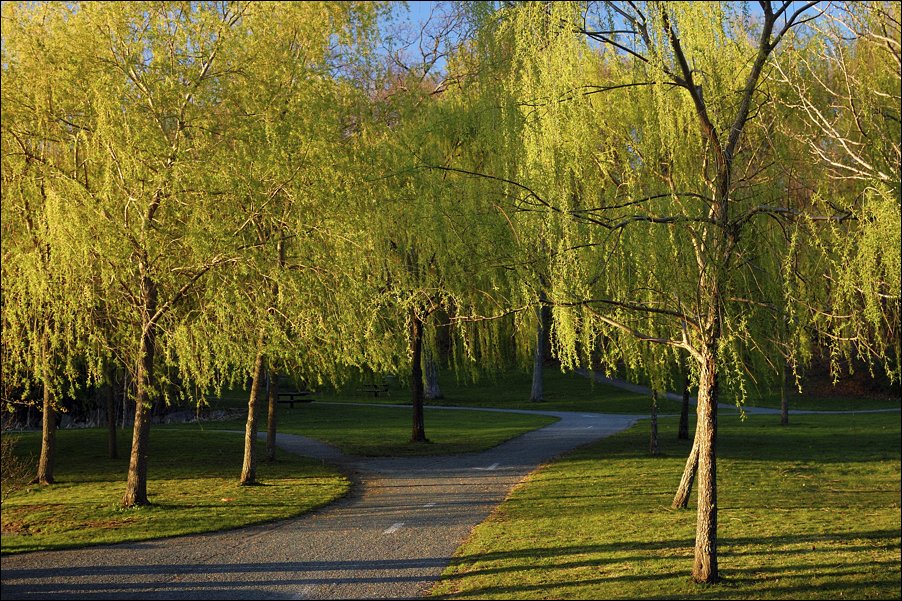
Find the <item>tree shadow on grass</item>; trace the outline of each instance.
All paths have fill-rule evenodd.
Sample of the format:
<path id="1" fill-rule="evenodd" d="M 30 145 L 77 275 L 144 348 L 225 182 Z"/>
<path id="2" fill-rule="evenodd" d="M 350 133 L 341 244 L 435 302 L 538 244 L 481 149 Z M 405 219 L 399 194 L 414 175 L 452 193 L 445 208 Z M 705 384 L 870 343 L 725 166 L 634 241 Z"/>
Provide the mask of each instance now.
<path id="1" fill-rule="evenodd" d="M 448 567 L 456 572 L 442 578 L 451 585 L 474 577 L 534 572 L 542 574 L 541 582 L 534 584 L 520 580 L 517 584 L 466 588 L 459 594 L 466 597 L 510 596 L 515 598 L 529 592 L 625 582 L 648 582 L 668 579 L 687 580 L 693 554 L 694 539 L 622 542 L 562 547 L 543 547 L 455 556 Z M 873 530 L 832 535 L 797 535 L 721 538 L 719 542 L 722 583 L 707 594 L 704 588 L 693 587 L 693 597 L 718 598 L 731 589 L 758 590 L 763 585 L 767 591 L 783 590 L 791 599 L 793 592 L 811 594 L 813 585 L 792 584 L 776 586 L 780 579 L 808 578 L 815 573 L 827 592 L 839 593 L 861 587 L 864 580 L 883 591 L 899 585 L 900 564 L 893 560 L 873 560 L 846 564 L 838 560 L 812 561 L 809 556 L 833 553 L 840 544 L 843 553 L 899 549 L 899 532 L 895 530 Z M 661 562 L 661 570 L 654 573 L 617 574 L 575 581 L 549 582 L 549 576 L 555 572 L 566 574 L 578 568 L 596 568 L 603 571 L 610 563 L 618 566 Z M 773 566 L 731 567 L 738 559 L 747 556 L 774 556 Z M 809 562 L 787 562 L 787 557 L 808 555 Z M 685 564 L 685 570 L 671 570 L 674 560 Z M 651 596 L 646 598 L 675 598 L 672 592 L 659 597 Z M 832 594 L 821 595 L 819 590 L 818 596 L 833 598 Z M 444 597 L 453 598 L 459 595 L 449 594 Z M 884 575 L 874 580 L 873 574 Z M 847 544 L 852 539 L 859 544 Z M 870 545 L 859 541 L 874 541 Z"/>

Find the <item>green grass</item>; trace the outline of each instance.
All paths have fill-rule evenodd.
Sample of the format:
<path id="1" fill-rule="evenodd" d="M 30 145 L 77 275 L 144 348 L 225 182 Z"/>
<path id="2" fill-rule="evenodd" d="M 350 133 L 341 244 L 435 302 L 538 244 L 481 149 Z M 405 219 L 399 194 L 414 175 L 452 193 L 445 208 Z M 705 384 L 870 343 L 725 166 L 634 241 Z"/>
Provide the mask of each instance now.
<path id="1" fill-rule="evenodd" d="M 547 367 L 543 375 L 543 402 L 530 402 L 531 384 L 531 373 L 513 371 L 486 378 L 475 383 L 456 381 L 451 374 L 444 374 L 440 384 L 445 398 L 431 403 L 439 405 L 495 407 L 513 409 L 639 414 L 648 412 L 651 398 L 608 385 L 600 384 L 574 373 L 564 373 L 555 367 Z"/>
<path id="2" fill-rule="evenodd" d="M 346 454 L 368 456 L 409 456 L 442 455 L 481 451 L 497 445 L 511 438 L 554 422 L 556 418 L 533 415 L 493 413 L 478 411 L 444 410 L 427 408 L 425 412 L 425 430 L 429 443 L 410 443 L 412 424 L 412 409 L 380 406 L 361 406 L 315 402 L 291 407 L 279 405 L 277 419 L 278 431 L 311 437 L 337 446 Z M 183 427 L 190 428 L 238 429 L 243 427 L 243 422 L 235 420 Z M 260 429 L 266 428 L 264 419 Z"/>
<path id="3" fill-rule="evenodd" d="M 562 373 L 557 367 L 547 367 L 544 376 L 544 402 L 529 402 L 531 387 L 531 373 L 513 370 L 493 376 L 488 375 L 475 382 L 460 379 L 450 372 L 443 372 L 440 376 L 440 386 L 444 395 L 442 400 L 426 401 L 426 406 L 461 406 L 552 411 L 572 411 L 639 414 L 648 413 L 651 398 L 611 386 L 595 383 L 589 379 L 574 373 Z M 326 389 L 317 392 L 316 397 L 324 401 L 365 403 L 374 405 L 389 404 L 410 404 L 410 390 L 396 378 L 392 380 L 389 394 L 376 397 L 356 391 L 357 385 L 352 383 L 337 392 Z M 247 405 L 247 391 L 231 390 L 223 393 L 222 398 L 212 400 L 211 405 L 215 408 L 223 407 L 238 408 Z M 282 390 L 292 389 L 292 385 L 282 382 Z M 674 402 L 673 407 L 678 409 L 679 405 Z"/>
<path id="4" fill-rule="evenodd" d="M 55 473 L 59 483 L 50 486 L 33 486 L 15 493 L 4 501 L 2 513 L 2 553 L 10 553 L 149 539 L 233 528 L 295 516 L 333 501 L 349 491 L 350 482 L 335 470 L 320 463 L 283 453 L 276 463 L 258 462 L 258 479 L 265 485 L 241 488 L 237 483 L 242 462 L 243 440 L 242 435 L 217 432 L 176 432 L 159 427 L 151 430 L 148 494 L 152 506 L 127 510 L 118 505 L 124 491 L 128 462 L 129 435 L 119 432 L 119 460 L 109 460 L 106 455 L 106 432 L 102 430 L 59 430 Z M 22 434 L 16 450 L 36 457 L 39 453 L 40 433 Z"/>
<path id="5" fill-rule="evenodd" d="M 900 421 L 898 415 L 797 416 L 789 427 L 776 426 L 772 416 L 753 416 L 744 422 L 725 414 L 720 417 L 718 477 L 720 572 L 725 581 L 715 586 L 696 585 L 690 581 L 695 523 L 694 499 L 689 511 L 673 511 L 669 506 L 690 445 L 675 440 L 675 419 L 662 420 L 662 457 L 654 458 L 647 454 L 648 424 L 645 420 L 631 430 L 572 453 L 529 476 L 459 550 L 432 594 L 447 598 L 702 599 L 900 598 Z"/>
<path id="6" fill-rule="evenodd" d="M 650 409 L 649 395 L 637 394 L 613 386 L 597 383 L 575 373 L 562 373 L 557 367 L 547 367 L 544 376 L 545 401 L 537 403 L 529 402 L 531 387 L 531 373 L 514 370 L 491 376 L 485 376 L 476 383 L 457 378 L 453 373 L 443 372 L 440 376 L 440 384 L 445 399 L 425 402 L 427 406 L 485 407 L 514 409 L 634 414 L 647 415 Z M 899 399 L 858 396 L 854 397 L 802 395 L 793 392 L 789 399 L 790 410 L 847 411 L 892 408 L 899 408 L 902 403 Z M 382 395 L 378 397 L 357 392 L 355 384 L 350 384 L 341 390 L 335 391 L 325 389 L 318 392 L 316 396 L 323 401 L 364 403 L 373 405 L 410 403 L 409 390 L 394 379 L 388 396 Z M 246 408 L 247 391 L 233 390 L 224 392 L 223 397 L 212 401 L 213 407 Z M 752 394 L 745 405 L 749 407 L 780 408 L 779 394 L 759 394 Z M 679 413 L 680 402 L 661 398 L 658 410 L 666 414 Z M 721 401 L 729 404 L 734 401 L 725 394 Z M 283 388 L 291 388 L 289 384 L 283 382 Z"/>
<path id="7" fill-rule="evenodd" d="M 891 408 L 899 408 L 902 403 L 899 398 L 894 399 L 886 398 L 858 396 L 854 397 L 832 396 L 817 396 L 810 394 L 802 394 L 794 393 L 789 396 L 788 402 L 790 414 L 794 411 L 803 410 L 830 411 L 854 411 Z M 780 408 L 780 398 L 778 393 L 764 396 L 751 396 L 745 405 L 752 407 Z"/>

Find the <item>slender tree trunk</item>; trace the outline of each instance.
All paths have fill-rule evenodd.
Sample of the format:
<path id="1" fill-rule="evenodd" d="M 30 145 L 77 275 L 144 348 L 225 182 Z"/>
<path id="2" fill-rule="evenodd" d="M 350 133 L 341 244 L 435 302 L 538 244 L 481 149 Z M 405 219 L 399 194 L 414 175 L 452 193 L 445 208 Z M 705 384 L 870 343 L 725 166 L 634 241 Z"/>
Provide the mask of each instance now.
<path id="1" fill-rule="evenodd" d="M 243 464 L 240 477 L 239 484 L 244 486 L 257 484 L 256 477 L 256 459 L 257 419 L 257 401 L 259 394 L 264 362 L 263 349 L 264 338 L 262 332 L 258 338 L 257 351 L 253 371 L 252 381 L 248 404 L 248 413 L 246 427 Z"/>
<path id="2" fill-rule="evenodd" d="M 788 398 L 786 381 L 787 377 L 785 362 L 781 370 L 781 381 L 780 385 L 781 403 L 781 416 L 780 423 L 783 427 L 789 424 L 789 417 Z"/>
<path id="3" fill-rule="evenodd" d="M 682 477 L 676 493 L 672 502 L 672 508 L 677 509 L 687 509 L 693 485 L 696 476 L 698 464 L 698 438 L 698 424 L 696 428 L 696 433 L 690 453 L 686 463 Z"/>
<path id="4" fill-rule="evenodd" d="M 279 373 L 270 365 L 268 370 L 267 387 L 267 427 L 266 450 L 266 460 L 273 463 L 276 459 L 277 404 L 279 393 Z M 280 270 L 284 270 L 286 265 L 285 232 L 281 231 L 277 245 L 278 265 Z M 272 305 L 269 310 L 271 314 L 275 313 L 279 295 L 279 281 L 277 277 L 273 283 L 272 294 Z"/>
<path id="5" fill-rule="evenodd" d="M 697 524 L 693 577 L 697 582 L 712 583 L 719 581 L 717 558 L 717 511 L 716 456 L 717 417 L 718 387 L 716 367 L 717 359 L 716 342 L 704 347 L 699 385 L 698 406 L 698 425 L 696 433 L 698 448 L 698 495 Z"/>
<path id="6" fill-rule="evenodd" d="M 426 442 L 423 405 L 424 401 L 424 390 L 422 368 L 423 325 L 422 321 L 415 311 L 411 309 L 411 323 L 410 344 L 412 353 L 411 380 L 411 397 L 413 408 L 413 421 L 411 442 Z"/>
<path id="7" fill-rule="evenodd" d="M 113 459 L 118 458 L 117 437 L 116 406 L 116 391 L 114 371 L 111 367 L 108 374 L 109 381 L 106 387 L 107 396 L 106 401 L 107 441 L 107 446 L 108 458 Z"/>
<path id="8" fill-rule="evenodd" d="M 431 400 L 444 399 L 438 381 L 438 369 L 433 350 L 428 347 L 424 349 L 425 381 L 425 398 Z"/>
<path id="9" fill-rule="evenodd" d="M 156 323 L 149 319 L 156 311 L 156 285 L 145 277 L 143 281 L 144 301 L 144 315 L 137 370 L 134 423 L 128 475 L 125 494 L 122 501 L 122 506 L 129 507 L 148 505 L 147 488 L 147 472 L 149 448 L 149 434 L 151 422 L 149 393 L 154 382 L 154 366 L 156 335 Z"/>
<path id="10" fill-rule="evenodd" d="M 267 424 L 266 459 L 270 462 L 275 461 L 276 457 L 276 412 L 279 389 L 279 374 L 274 370 L 270 368 L 268 382 L 268 401 Z"/>
<path id="11" fill-rule="evenodd" d="M 684 376 L 684 385 L 682 395 L 682 402 L 678 433 L 678 440 L 688 440 L 689 407 L 690 405 L 690 376 L 689 378 L 688 367 Z"/>
<path id="12" fill-rule="evenodd" d="M 33 482 L 44 485 L 54 484 L 54 473 L 56 441 L 57 415 L 52 396 L 50 377 L 45 368 L 43 391 L 43 411 L 41 452 L 36 476 Z"/>
<path id="13" fill-rule="evenodd" d="M 657 400 L 658 394 L 656 390 L 652 390 L 651 416 L 650 451 L 651 455 L 655 456 L 659 455 L 658 434 L 658 423 Z"/>
<path id="14" fill-rule="evenodd" d="M 537 309 L 538 320 L 533 372 L 532 385 L 530 397 L 530 402 L 540 402 L 544 401 L 544 388 L 543 384 L 544 366 L 549 345 L 550 325 L 550 308 L 543 303 L 548 299 L 543 291 L 540 295 L 541 306 Z"/>

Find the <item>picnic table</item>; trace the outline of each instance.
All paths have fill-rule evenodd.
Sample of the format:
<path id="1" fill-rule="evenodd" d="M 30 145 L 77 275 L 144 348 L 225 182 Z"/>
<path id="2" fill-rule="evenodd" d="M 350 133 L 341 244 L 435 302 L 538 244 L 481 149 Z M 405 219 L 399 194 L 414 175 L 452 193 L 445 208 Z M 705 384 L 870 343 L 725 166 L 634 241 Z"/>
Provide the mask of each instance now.
<path id="1" fill-rule="evenodd" d="M 308 390 L 302 390 L 298 391 L 279 391 L 278 396 L 277 403 L 285 403 L 289 404 L 290 408 L 293 408 L 295 403 L 308 403 L 317 400 L 311 397 L 316 392 Z"/>
<path id="2" fill-rule="evenodd" d="M 365 384 L 358 388 L 357 389 L 358 392 L 372 393 L 374 397 L 378 397 L 379 393 L 389 394 L 389 382 L 384 381 L 380 383 L 375 383 Z"/>

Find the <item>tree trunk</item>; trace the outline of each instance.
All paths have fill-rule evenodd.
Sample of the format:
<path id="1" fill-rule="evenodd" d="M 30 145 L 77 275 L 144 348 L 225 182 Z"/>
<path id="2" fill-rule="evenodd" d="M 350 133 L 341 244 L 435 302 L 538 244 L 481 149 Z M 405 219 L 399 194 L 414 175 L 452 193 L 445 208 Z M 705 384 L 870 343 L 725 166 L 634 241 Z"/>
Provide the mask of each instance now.
<path id="1" fill-rule="evenodd" d="M 443 399 L 443 395 L 439 386 L 438 379 L 438 370 L 433 351 L 429 348 L 424 348 L 425 382 L 425 398 L 431 400 Z"/>
<path id="2" fill-rule="evenodd" d="M 266 450 L 266 461 L 271 462 L 276 460 L 277 403 L 279 392 L 279 373 L 269 365 L 267 383 L 267 427 Z M 278 264 L 280 271 L 286 268 L 285 232 L 281 231 L 277 246 Z M 276 306 L 279 296 L 279 281 L 277 277 L 273 283 L 272 294 L 273 304 L 269 309 L 271 314 L 276 313 Z"/>
<path id="3" fill-rule="evenodd" d="M 256 477 L 256 456 L 255 452 L 257 435 L 257 400 L 259 395 L 261 378 L 263 374 L 263 347 L 264 339 L 262 331 L 258 339 L 257 351 L 253 371 L 251 388 L 248 403 L 248 413 L 246 427 L 243 464 L 239 482 L 241 486 L 253 485 L 257 484 Z"/>
<path id="4" fill-rule="evenodd" d="M 686 463 L 682 477 L 676 493 L 672 503 L 672 508 L 677 509 L 686 509 L 688 504 L 696 474 L 698 465 L 698 426 L 697 424 L 696 433 L 690 453 Z"/>
<path id="5" fill-rule="evenodd" d="M 41 450 L 37 473 L 33 483 L 48 485 L 54 483 L 54 473 L 57 422 L 57 413 L 53 402 L 49 375 L 45 371 L 43 390 L 43 410 Z"/>
<path id="6" fill-rule="evenodd" d="M 651 455 L 655 456 L 659 455 L 658 432 L 657 391 L 652 390 L 651 416 L 650 451 Z"/>
<path id="7" fill-rule="evenodd" d="M 144 315 L 137 370 L 134 424 L 126 491 L 122 501 L 123 507 L 131 507 L 149 504 L 147 493 L 147 473 L 149 446 L 149 434 L 151 422 L 149 393 L 154 382 L 154 370 L 156 323 L 149 319 L 156 311 L 156 287 L 146 276 L 143 280 L 144 298 Z"/>
<path id="8" fill-rule="evenodd" d="M 701 583 L 713 583 L 719 580 L 717 560 L 717 510 L 716 455 L 718 384 L 716 371 L 717 353 L 716 342 L 704 348 L 699 384 L 698 407 L 698 424 L 696 434 L 696 439 L 698 446 L 698 495 L 697 524 L 693 573 L 694 580 Z"/>
<path id="9" fill-rule="evenodd" d="M 116 403 L 114 369 L 109 369 L 109 381 L 107 385 L 106 411 L 107 425 L 107 452 L 110 459 L 118 459 L 117 436 L 116 409 Z"/>
<path id="10" fill-rule="evenodd" d="M 413 421 L 411 442 L 426 442 L 423 407 L 424 397 L 424 389 L 421 363 L 422 359 L 423 327 L 422 321 L 415 311 L 411 309 L 411 321 L 410 344 L 412 353 L 411 380 L 411 397 L 413 408 Z"/>
<path id="11" fill-rule="evenodd" d="M 781 416 L 780 423 L 783 427 L 789 424 L 789 418 L 788 399 L 786 382 L 787 376 L 785 362 L 781 370 L 780 395 L 781 393 Z"/>
<path id="12" fill-rule="evenodd" d="M 279 389 L 279 374 L 274 370 L 270 368 L 268 380 L 268 401 L 267 424 L 266 458 L 269 463 L 276 460 L 276 412 Z"/>
<path id="13" fill-rule="evenodd" d="M 540 295 L 541 305 L 537 310 L 538 321 L 533 371 L 532 385 L 530 397 L 530 402 L 540 402 L 544 401 L 544 389 L 543 384 L 544 366 L 549 345 L 550 325 L 550 307 L 544 304 L 547 299 L 543 291 Z"/>
<path id="14" fill-rule="evenodd" d="M 690 377 L 689 378 L 688 368 L 684 376 L 684 384 L 682 396 L 681 414 L 680 415 L 678 435 L 678 440 L 688 440 L 689 407 L 690 405 Z"/>

